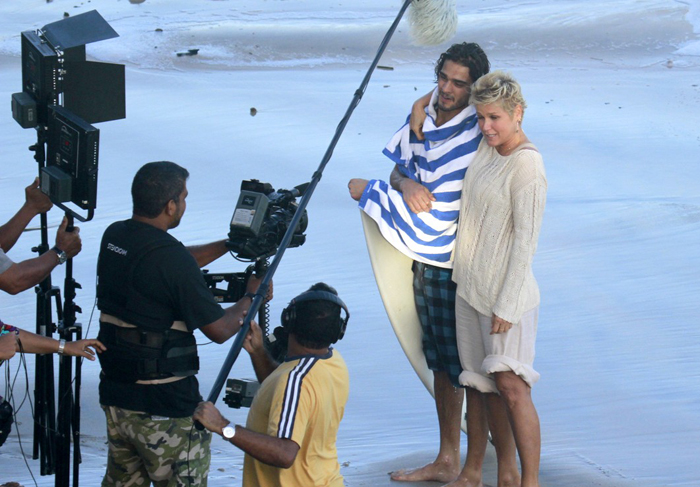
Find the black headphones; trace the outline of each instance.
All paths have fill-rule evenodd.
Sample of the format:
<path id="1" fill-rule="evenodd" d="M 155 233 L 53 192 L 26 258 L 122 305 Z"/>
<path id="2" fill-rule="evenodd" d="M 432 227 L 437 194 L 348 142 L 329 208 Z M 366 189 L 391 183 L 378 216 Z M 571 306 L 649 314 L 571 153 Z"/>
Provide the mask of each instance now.
<path id="1" fill-rule="evenodd" d="M 286 331 L 292 332 L 296 323 L 297 316 L 296 313 L 296 305 L 301 302 L 308 301 L 317 301 L 319 300 L 328 301 L 335 304 L 345 311 L 345 316 L 339 316 L 338 328 L 339 330 L 337 338 L 330 343 L 334 343 L 343 338 L 346 330 L 348 320 L 350 315 L 346 305 L 337 295 L 327 291 L 315 290 L 317 291 L 307 291 L 294 298 L 282 312 L 281 317 L 281 324 Z"/>

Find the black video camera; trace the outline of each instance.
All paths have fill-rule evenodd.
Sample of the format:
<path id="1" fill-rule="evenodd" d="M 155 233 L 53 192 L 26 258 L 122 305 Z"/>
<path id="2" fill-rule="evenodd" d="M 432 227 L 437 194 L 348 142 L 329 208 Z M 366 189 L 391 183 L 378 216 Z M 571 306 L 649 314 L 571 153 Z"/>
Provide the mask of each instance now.
<path id="1" fill-rule="evenodd" d="M 241 259 L 256 260 L 274 255 L 290 225 L 298 206 L 296 198 L 302 196 L 309 183 L 300 185 L 291 190 L 281 190 L 277 191 L 269 184 L 254 179 L 242 181 L 240 195 L 230 225 L 229 239 L 225 244 Z M 306 237 L 304 233 L 308 223 L 308 216 L 305 209 L 288 247 L 299 247 L 305 242 Z"/>
<path id="2" fill-rule="evenodd" d="M 207 269 L 203 269 L 202 274 L 206 283 L 213 295 L 216 302 L 221 303 L 227 303 L 236 302 L 245 295 L 247 282 L 251 274 L 250 271 L 235 273 L 210 273 Z"/>
<path id="3" fill-rule="evenodd" d="M 227 379 L 226 392 L 224 397 L 224 401 L 229 407 L 239 409 L 242 407 L 250 407 L 255 396 L 261 384 L 251 379 Z"/>

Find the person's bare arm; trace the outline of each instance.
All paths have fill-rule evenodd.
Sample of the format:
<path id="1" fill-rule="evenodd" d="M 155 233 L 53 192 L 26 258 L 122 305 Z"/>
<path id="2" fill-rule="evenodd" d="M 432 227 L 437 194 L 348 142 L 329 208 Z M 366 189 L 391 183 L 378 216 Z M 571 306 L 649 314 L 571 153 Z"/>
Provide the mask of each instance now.
<path id="1" fill-rule="evenodd" d="M 236 424 L 236 433 L 234 437 L 230 442 L 234 445 L 263 463 L 280 468 L 290 468 L 293 464 L 299 450 L 299 445 L 290 439 L 273 437 L 268 435 L 255 432 Z"/>
<path id="2" fill-rule="evenodd" d="M 214 261 L 229 251 L 225 244 L 226 240 L 220 240 L 206 244 L 191 246 L 187 247 L 188 251 L 192 254 L 200 268 L 205 266 Z"/>
<path id="3" fill-rule="evenodd" d="M 265 347 L 261 328 L 253 319 L 250 324 L 250 330 L 243 344 L 244 349 L 249 353 L 251 360 L 258 382 L 262 383 L 279 365 L 272 358 Z"/>
<path id="4" fill-rule="evenodd" d="M 36 215 L 49 211 L 53 205 L 48 196 L 41 192 L 39 188 L 39 180 L 37 177 L 30 185 L 25 188 L 25 202 L 18 212 L 6 223 L 0 227 L 0 248 L 7 253 L 14 245 L 23 231 L 29 223 Z"/>
<path id="5" fill-rule="evenodd" d="M 229 442 L 263 463 L 280 468 L 288 468 L 292 466 L 299 450 L 299 445 L 290 439 L 279 438 L 252 431 L 239 425 L 235 425 L 235 435 Z M 222 435 L 224 427 L 230 424 L 229 420 L 223 417 L 216 407 L 210 402 L 202 402 L 197 406 L 193 418 L 210 431 Z"/>
<path id="6" fill-rule="evenodd" d="M 427 115 L 426 114 L 425 109 L 429 104 L 434 90 L 432 90 L 414 102 L 412 106 L 411 117 L 410 115 L 409 124 L 410 128 L 419 140 L 424 140 L 425 138 L 422 128 Z"/>
<path id="7" fill-rule="evenodd" d="M 243 323 L 245 317 L 252 302 L 252 298 L 248 297 L 243 297 L 233 305 L 225 309 L 224 315 L 217 320 L 200 328 L 206 337 L 216 343 L 220 344 L 225 342 L 239 331 Z"/>
<path id="8" fill-rule="evenodd" d="M 18 338 L 24 352 L 28 353 L 39 354 L 57 353 L 59 348 L 59 340 L 19 329 Z M 87 358 L 93 362 L 95 359 L 95 352 L 100 353 L 107 348 L 99 341 L 95 339 L 84 339 L 79 341 L 66 342 L 63 354 L 71 356 L 79 356 Z"/>
<path id="9" fill-rule="evenodd" d="M 261 283 L 262 279 L 253 275 L 248 280 L 246 287 L 246 295 L 225 310 L 224 316 L 212 323 L 201 327 L 201 331 L 211 340 L 220 344 L 225 342 L 239 331 L 250 308 L 253 300 L 252 295 L 256 293 Z M 271 280 L 265 300 L 270 301 L 273 297 L 273 284 Z"/>
<path id="10" fill-rule="evenodd" d="M 5 360 L 9 360 L 16 354 L 17 350 L 17 346 L 16 335 L 13 333 L 8 333 L 0 336 L 0 361 Z"/>
<path id="11" fill-rule="evenodd" d="M 0 274 L 0 289 L 12 295 L 15 295 L 32 287 L 44 280 L 58 264 L 58 255 L 51 250 L 38 257 L 18 263 L 13 263 L 7 270 Z"/>
<path id="12" fill-rule="evenodd" d="M 40 256 L 32 259 L 28 259 L 19 263 L 14 263 L 4 272 L 0 274 L 0 289 L 10 294 L 17 294 L 43 281 L 59 263 L 57 253 L 53 250 L 49 250 Z M 65 216 L 56 234 L 56 247 L 65 252 L 68 258 L 72 258 L 80 252 L 82 245 L 79 233 L 80 229 L 76 226 L 72 232 L 66 232 L 67 220 Z"/>

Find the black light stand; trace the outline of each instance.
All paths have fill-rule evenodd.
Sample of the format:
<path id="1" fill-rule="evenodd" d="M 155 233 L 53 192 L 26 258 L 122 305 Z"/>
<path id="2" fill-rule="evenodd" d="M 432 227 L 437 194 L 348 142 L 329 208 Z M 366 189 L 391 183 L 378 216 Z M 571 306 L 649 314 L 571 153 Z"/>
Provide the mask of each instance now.
<path id="1" fill-rule="evenodd" d="M 355 94 L 344 116 L 341 120 L 317 170 L 314 174 L 303 196 L 266 274 L 261 283 L 242 326 L 237 334 L 217 377 L 207 400 L 212 402 L 216 402 L 226 382 L 229 373 L 239 354 L 250 327 L 250 322 L 262 305 L 264 298 L 267 294 L 270 282 L 285 252 L 289 245 L 311 197 L 322 176 L 322 172 L 332 156 L 334 149 L 354 110 L 359 104 L 369 82 L 371 76 L 405 12 L 413 0 L 405 0 L 396 18 L 380 44 L 378 51 L 365 76 Z M 197 428 L 202 429 L 203 425 L 196 423 Z"/>
<path id="2" fill-rule="evenodd" d="M 35 380 L 35 424 L 33 440 L 33 459 L 40 459 L 40 475 L 52 475 L 55 470 L 55 430 L 55 410 L 54 369 L 53 356 L 49 354 L 36 355 L 35 366 L 35 377 L 43 380 Z M 56 298 L 60 304 L 60 292 L 58 288 L 52 286 L 50 274 L 35 289 L 37 295 L 36 302 L 36 333 L 41 336 L 51 337 L 55 328 L 52 318 L 51 298 Z M 45 162 L 45 137 L 43 127 L 37 128 L 38 138 L 36 145 L 29 147 L 35 153 L 35 160 L 39 163 L 39 173 Z M 46 213 L 42 213 L 40 217 L 41 223 L 41 244 L 31 250 L 41 255 L 49 250 L 47 217 Z"/>
<path id="3" fill-rule="evenodd" d="M 70 467 L 71 443 L 73 443 L 73 485 L 77 487 L 79 468 L 81 458 L 79 442 L 80 428 L 80 408 L 81 360 L 76 358 L 75 374 L 73 375 L 72 357 L 63 355 L 59 358 L 58 411 L 56 416 L 53 355 L 45 354 L 36 356 L 35 375 L 35 400 L 36 406 L 33 451 L 33 459 L 40 459 L 40 475 L 50 475 L 55 473 L 55 487 L 68 487 L 70 483 Z M 76 314 L 82 311 L 75 303 L 76 290 L 82 287 L 73 278 L 73 259 L 66 261 L 66 275 L 64 283 L 64 302 L 62 306 L 60 288 L 52 286 L 50 275 L 36 287 L 37 299 L 37 334 L 51 338 L 55 330 L 63 340 L 73 341 L 73 333 L 78 341 L 82 338 L 82 329 L 80 324 L 76 322 Z M 39 127 L 37 144 L 30 147 L 39 165 L 39 174 L 45 166 L 45 139 L 43 127 Z M 49 250 L 47 217 L 45 213 L 40 215 L 41 221 L 41 245 L 32 249 L 41 255 Z M 57 327 L 52 321 L 51 298 L 56 299 Z M 67 211 L 68 224 L 66 230 L 73 231 L 73 215 Z"/>
<path id="4" fill-rule="evenodd" d="M 70 469 L 71 443 L 73 443 L 73 485 L 78 487 L 79 469 L 81 459 L 79 439 L 80 439 L 80 396 L 81 374 L 81 357 L 76 357 L 75 375 L 73 372 L 73 357 L 62 355 L 59 359 L 59 392 L 57 421 L 58 425 L 56 442 L 57 456 L 55 482 L 55 487 L 68 487 L 70 483 Z M 73 341 L 74 332 L 77 340 L 82 339 L 82 329 L 80 324 L 76 322 L 76 313 L 82 310 L 73 302 L 76 295 L 75 290 L 82 288 L 73 278 L 73 262 L 70 258 L 66 263 L 66 275 L 64 283 L 64 301 L 63 312 L 59 314 L 59 321 L 58 330 L 59 336 L 67 342 Z M 67 231 L 73 231 L 73 215 L 67 214 L 68 222 Z"/>
<path id="5" fill-rule="evenodd" d="M 93 10 L 48 24 L 38 30 L 22 32 L 22 92 L 12 95 L 12 116 L 24 128 L 36 128 L 38 136 L 37 144 L 31 147 L 38 163 L 41 189 L 56 206 L 66 211 L 69 222 L 68 231 L 73 230 L 73 218 L 86 222 L 93 217 L 96 204 L 99 131 L 89 124 L 125 118 L 125 78 L 123 65 L 86 61 L 85 44 L 113 38 L 119 36 L 97 11 Z M 55 474 L 56 487 L 68 487 L 70 482 L 71 442 L 73 446 L 73 485 L 77 487 L 79 467 L 81 360 L 77 359 L 74 372 L 71 357 L 61 356 L 59 360 L 58 417 L 55 413 L 53 355 L 37 356 L 35 383 L 35 398 L 37 406 L 33 453 L 34 459 L 41 456 L 41 475 Z M 37 333 L 50 338 L 55 330 L 66 342 L 82 338 L 82 331 L 74 316 L 81 310 L 74 302 L 75 290 L 81 287 L 73 278 L 72 260 L 67 261 L 64 287 L 65 303 L 61 306 L 60 291 L 51 285 L 50 276 L 37 287 Z M 41 214 L 42 244 L 35 249 L 40 255 L 49 250 L 46 214 Z M 55 298 L 58 318 L 58 328 L 51 321 L 51 298 Z M 68 203 L 87 212 L 83 217 L 69 207 Z"/>

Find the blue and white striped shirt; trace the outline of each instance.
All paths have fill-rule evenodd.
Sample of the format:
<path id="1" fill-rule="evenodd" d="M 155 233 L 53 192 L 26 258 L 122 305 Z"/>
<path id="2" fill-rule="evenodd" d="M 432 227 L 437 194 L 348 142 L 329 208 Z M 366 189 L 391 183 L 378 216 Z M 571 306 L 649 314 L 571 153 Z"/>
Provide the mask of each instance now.
<path id="1" fill-rule="evenodd" d="M 428 116 L 424 123 L 425 141 L 419 141 L 411 131 L 408 122 L 392 137 L 383 152 L 388 157 L 395 162 L 403 175 L 425 186 L 436 198 L 430 212 L 413 213 L 404 201 L 401 193 L 392 188 L 386 181 L 371 179 L 361 198 L 359 206 L 376 221 L 383 236 L 397 249 L 414 260 L 445 268 L 452 268 L 452 255 L 457 225 L 461 192 L 465 173 L 475 154 L 482 136 L 478 126 L 475 108 L 470 105 L 448 122 L 439 127 L 435 126 L 435 114 L 436 88 L 428 108 Z"/>

